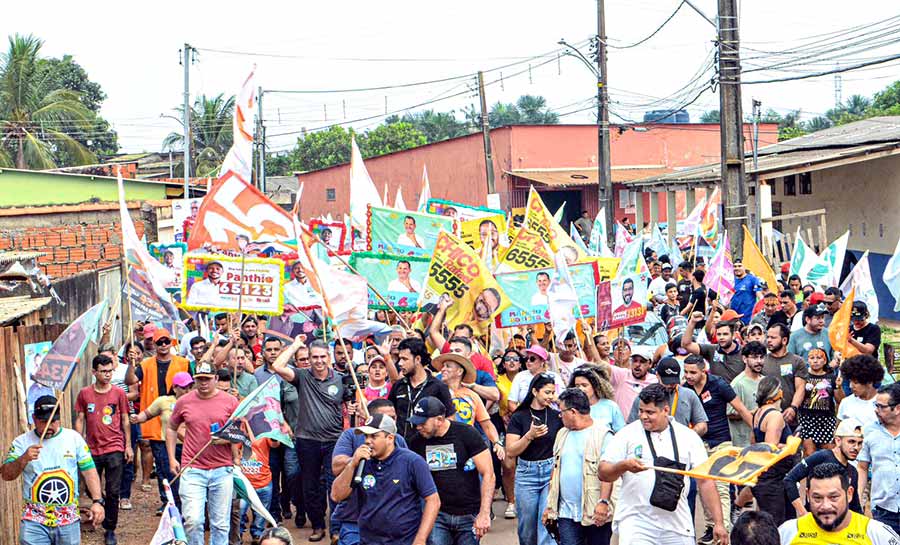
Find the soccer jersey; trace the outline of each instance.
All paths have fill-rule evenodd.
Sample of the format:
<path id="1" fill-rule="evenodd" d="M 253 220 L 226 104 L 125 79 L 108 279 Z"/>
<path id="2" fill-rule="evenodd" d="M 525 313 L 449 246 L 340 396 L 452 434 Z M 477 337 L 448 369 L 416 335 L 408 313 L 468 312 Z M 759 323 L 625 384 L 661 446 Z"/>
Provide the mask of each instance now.
<path id="1" fill-rule="evenodd" d="M 851 518 L 849 525 L 842 530 L 833 532 L 826 532 L 818 526 L 810 513 L 800 518 L 784 522 L 779 528 L 782 545 L 829 545 L 833 544 L 852 545 L 896 545 L 900 540 L 896 533 L 886 525 L 854 512 L 847 511 Z"/>

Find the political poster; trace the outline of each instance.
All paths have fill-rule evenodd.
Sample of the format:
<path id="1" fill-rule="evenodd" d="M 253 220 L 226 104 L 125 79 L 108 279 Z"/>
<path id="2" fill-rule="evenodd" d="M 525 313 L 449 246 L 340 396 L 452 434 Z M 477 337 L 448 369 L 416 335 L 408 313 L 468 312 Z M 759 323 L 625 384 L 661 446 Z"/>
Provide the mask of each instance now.
<path id="1" fill-rule="evenodd" d="M 456 221 L 449 217 L 442 217 L 431 214 L 405 211 L 389 208 L 370 206 L 368 210 L 368 238 L 367 251 L 386 254 L 430 257 L 441 229 L 452 233 L 456 233 Z"/>
<path id="2" fill-rule="evenodd" d="M 187 252 L 187 245 L 184 243 L 164 244 L 160 243 L 151 243 L 149 247 L 150 254 L 166 267 L 174 272 L 174 278 L 163 286 L 171 293 L 178 292 L 180 298 L 181 276 L 184 256 Z"/>
<path id="3" fill-rule="evenodd" d="M 553 217 L 546 207 L 537 191 L 532 186 L 530 190 L 526 207 L 524 226 L 537 233 L 552 252 L 562 252 L 566 257 L 566 263 L 572 264 L 589 256 L 582 250 L 578 246 Z"/>
<path id="4" fill-rule="evenodd" d="M 548 307 L 548 290 L 552 282 L 557 279 L 557 271 L 553 268 L 521 271 L 497 274 L 495 279 L 510 300 L 510 307 L 500 313 L 499 320 L 500 327 L 509 327 L 550 322 Z M 568 267 L 569 272 L 579 305 L 580 311 L 574 310 L 575 317 L 595 317 L 597 309 L 597 301 L 595 291 L 599 278 L 595 262 L 572 265 Z"/>
<path id="5" fill-rule="evenodd" d="M 185 257 L 182 290 L 182 307 L 188 310 L 236 311 L 240 308 L 244 312 L 275 315 L 281 315 L 283 307 L 283 293 L 282 286 L 284 262 L 280 259 L 244 258 L 242 279 L 242 259 L 238 257 L 202 254 L 189 254 Z"/>
<path id="6" fill-rule="evenodd" d="M 647 310 L 649 273 L 644 273 L 620 276 L 610 281 L 610 292 L 609 296 L 611 312 L 610 327 L 614 328 L 644 322 Z"/>
<path id="7" fill-rule="evenodd" d="M 618 269 L 620 265 L 620 258 L 603 257 L 589 258 L 597 263 L 597 265 L 600 282 L 607 281 L 615 278 Z"/>
<path id="8" fill-rule="evenodd" d="M 427 201 L 426 208 L 426 212 L 440 216 L 448 217 L 462 221 L 479 219 L 498 214 L 505 215 L 504 211 L 499 209 L 468 205 L 447 200 L 436 199 L 432 198 Z"/>
<path id="9" fill-rule="evenodd" d="M 545 243 L 537 233 L 524 227 L 519 230 L 507 249 L 500 257 L 497 272 L 520 271 L 553 267 L 554 261 Z"/>
<path id="10" fill-rule="evenodd" d="M 203 198 L 178 199 L 172 201 L 172 215 L 174 235 L 174 239 L 176 243 L 186 243 L 191 229 L 195 223 L 199 212 L 200 205 L 203 199 Z"/>
<path id="11" fill-rule="evenodd" d="M 350 258 L 350 264 L 362 277 L 366 278 L 369 284 L 396 309 L 414 311 L 418 308 L 418 301 L 428 274 L 430 258 L 407 256 L 398 256 L 374 253 L 353 253 Z M 387 309 L 389 308 L 369 287 L 368 308 L 375 310 Z"/>
<path id="12" fill-rule="evenodd" d="M 611 289 L 611 281 L 601 281 L 597 286 L 596 298 L 597 302 L 597 310 L 595 320 L 597 327 L 597 331 L 607 331 L 612 328 L 612 312 Z"/>
<path id="13" fill-rule="evenodd" d="M 498 253 L 501 247 L 508 247 L 506 216 L 503 214 L 495 214 L 481 218 L 468 220 L 460 222 L 460 237 L 464 242 L 477 249 L 481 248 L 484 240 L 490 240 L 493 248 L 493 253 Z"/>
<path id="14" fill-rule="evenodd" d="M 338 255 L 350 255 L 347 232 L 347 226 L 340 222 L 328 222 L 315 219 L 310 221 L 309 226 L 309 230 L 324 243 L 330 253 Z"/>
<path id="15" fill-rule="evenodd" d="M 105 314 L 108 303 L 105 299 L 86 311 L 67 327 L 59 337 L 55 339 L 33 375 L 33 380 L 42 385 L 55 390 L 64 391 L 70 380 L 73 372 L 89 341 L 96 340 L 101 321 Z"/>
<path id="16" fill-rule="evenodd" d="M 46 341 L 44 342 L 28 344 L 24 345 L 25 359 L 25 369 L 24 386 L 26 393 L 27 416 L 29 424 L 33 424 L 33 419 L 32 415 L 35 401 L 43 395 L 54 395 L 54 390 L 35 381 L 34 377 L 38 372 L 44 359 L 51 348 L 52 342 Z"/>
<path id="17" fill-rule="evenodd" d="M 502 311 L 510 305 L 509 300 L 476 251 L 461 241 L 458 237 L 446 231 L 440 231 L 429 266 L 428 276 L 420 303 L 425 312 L 433 312 L 441 300 L 452 302 L 446 313 L 446 323 L 451 330 L 457 325 L 464 323 L 471 325 L 477 334 L 481 334 L 489 323 Z"/>

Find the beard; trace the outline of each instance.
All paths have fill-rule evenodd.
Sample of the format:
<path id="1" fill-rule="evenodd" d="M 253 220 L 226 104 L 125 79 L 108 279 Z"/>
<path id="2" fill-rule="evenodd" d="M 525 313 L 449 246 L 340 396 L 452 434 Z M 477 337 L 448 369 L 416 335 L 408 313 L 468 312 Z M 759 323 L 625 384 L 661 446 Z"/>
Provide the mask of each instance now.
<path id="1" fill-rule="evenodd" d="M 812 515 L 817 525 L 823 530 L 827 532 L 831 532 L 843 523 L 847 515 L 849 507 L 845 506 L 842 512 L 838 513 L 833 522 L 829 524 L 827 524 L 819 518 L 815 512 L 812 512 Z"/>

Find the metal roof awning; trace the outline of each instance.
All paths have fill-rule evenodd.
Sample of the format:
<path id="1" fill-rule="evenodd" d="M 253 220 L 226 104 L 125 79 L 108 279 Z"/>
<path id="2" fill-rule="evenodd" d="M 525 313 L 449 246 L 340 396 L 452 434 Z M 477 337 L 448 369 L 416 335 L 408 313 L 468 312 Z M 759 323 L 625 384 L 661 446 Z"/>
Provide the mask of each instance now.
<path id="1" fill-rule="evenodd" d="M 5 325 L 44 307 L 50 303 L 52 299 L 51 297 L 32 298 L 28 296 L 12 297 L 0 298 L 0 325 Z"/>
<path id="2" fill-rule="evenodd" d="M 594 186 L 598 185 L 598 168 L 571 168 L 521 169 L 504 171 L 506 174 L 548 187 L 556 188 Z M 657 176 L 671 171 L 672 170 L 658 165 L 649 165 L 645 166 L 613 166 L 611 169 L 612 183 L 623 183 L 651 176 Z"/>

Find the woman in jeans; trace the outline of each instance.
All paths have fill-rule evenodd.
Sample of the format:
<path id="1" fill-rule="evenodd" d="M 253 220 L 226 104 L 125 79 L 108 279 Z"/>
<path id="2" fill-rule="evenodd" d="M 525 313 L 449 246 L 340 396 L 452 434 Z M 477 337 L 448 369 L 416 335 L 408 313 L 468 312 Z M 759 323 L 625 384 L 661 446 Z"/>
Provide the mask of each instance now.
<path id="1" fill-rule="evenodd" d="M 549 487 L 553 466 L 553 446 L 557 432 L 563 427 L 559 413 L 553 406 L 556 399 L 556 379 L 551 373 L 539 373 L 531 380 L 528 393 L 512 414 L 507 430 L 506 456 L 518 458 L 515 479 L 515 488 L 518 539 L 521 545 L 554 545 L 554 541 L 541 523 L 541 516 L 547 505 Z"/>
<path id="2" fill-rule="evenodd" d="M 511 415 L 508 403 L 509 393 L 514 379 L 522 367 L 523 359 L 520 353 L 514 348 L 507 348 L 502 357 L 501 361 L 497 366 L 497 386 L 500 391 L 501 398 L 498 404 L 499 412 L 492 416 L 492 420 L 497 428 L 504 437 L 504 443 L 509 442 L 505 437 L 506 431 Z M 504 514 L 505 519 L 512 519 L 516 517 L 514 482 L 516 466 L 516 458 L 505 457 L 502 462 L 501 477 L 498 481 L 502 483 L 503 490 L 508 504 Z"/>

